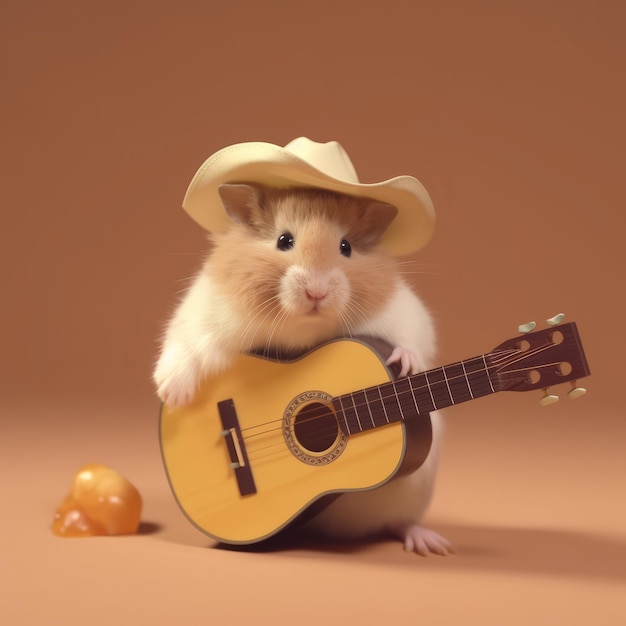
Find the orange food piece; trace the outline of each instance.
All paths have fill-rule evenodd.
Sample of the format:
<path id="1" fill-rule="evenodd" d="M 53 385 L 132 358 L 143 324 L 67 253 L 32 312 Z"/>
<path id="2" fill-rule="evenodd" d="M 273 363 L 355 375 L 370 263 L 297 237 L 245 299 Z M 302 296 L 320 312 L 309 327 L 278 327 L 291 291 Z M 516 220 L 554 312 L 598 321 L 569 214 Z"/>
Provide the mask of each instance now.
<path id="1" fill-rule="evenodd" d="M 54 518 L 52 530 L 57 535 L 63 537 L 74 537 L 130 534 L 136 532 L 140 524 L 142 501 L 139 492 L 129 481 L 114 470 L 102 464 L 90 464 L 81 468 L 75 476 L 69 494 L 57 509 Z"/>

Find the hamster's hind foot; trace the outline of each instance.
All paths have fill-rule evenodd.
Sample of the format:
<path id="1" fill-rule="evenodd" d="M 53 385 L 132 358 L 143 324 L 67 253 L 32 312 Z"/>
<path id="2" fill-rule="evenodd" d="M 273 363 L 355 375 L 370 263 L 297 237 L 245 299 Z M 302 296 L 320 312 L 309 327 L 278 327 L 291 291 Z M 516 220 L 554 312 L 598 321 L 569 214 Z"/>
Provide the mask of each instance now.
<path id="1" fill-rule="evenodd" d="M 399 538 L 404 544 L 405 551 L 414 552 L 422 556 L 427 556 L 432 553 L 442 556 L 447 556 L 454 553 L 454 549 L 449 541 L 434 531 L 417 524 L 404 523 L 389 527 L 391 533 Z"/>

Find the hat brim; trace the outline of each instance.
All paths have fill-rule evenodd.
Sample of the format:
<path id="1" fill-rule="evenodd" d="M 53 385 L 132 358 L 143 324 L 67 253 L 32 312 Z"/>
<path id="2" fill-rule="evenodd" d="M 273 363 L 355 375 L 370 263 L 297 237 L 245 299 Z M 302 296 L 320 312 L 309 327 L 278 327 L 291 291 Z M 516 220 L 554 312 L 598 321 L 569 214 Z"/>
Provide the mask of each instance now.
<path id="1" fill-rule="evenodd" d="M 255 183 L 278 187 L 304 187 L 319 188 L 349 195 L 377 200 L 394 205 L 398 210 L 398 214 L 381 238 L 380 245 L 396 256 L 408 255 L 422 248 L 430 239 L 434 230 L 435 216 L 433 204 L 426 190 L 418 180 L 411 176 L 399 176 L 382 182 L 368 184 L 347 182 L 333 178 L 282 147 L 264 142 L 248 142 L 233 145 L 220 150 L 206 160 L 193 177 L 183 201 L 183 207 L 190 216 L 207 231 L 217 233 L 228 229 L 232 223 L 223 206 L 218 191 L 219 185 L 227 183 Z"/>

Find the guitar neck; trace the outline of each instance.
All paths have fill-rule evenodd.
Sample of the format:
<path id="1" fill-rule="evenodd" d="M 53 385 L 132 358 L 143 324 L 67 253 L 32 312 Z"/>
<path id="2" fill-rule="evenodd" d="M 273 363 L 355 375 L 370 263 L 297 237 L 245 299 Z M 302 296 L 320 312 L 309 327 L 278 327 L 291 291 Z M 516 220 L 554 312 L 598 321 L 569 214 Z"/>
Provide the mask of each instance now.
<path id="1" fill-rule="evenodd" d="M 333 406 L 339 418 L 340 425 L 346 434 L 353 434 L 407 419 L 417 414 L 424 414 L 501 391 L 501 383 L 495 371 L 496 366 L 492 360 L 492 355 L 483 355 L 455 363 L 333 398 Z"/>

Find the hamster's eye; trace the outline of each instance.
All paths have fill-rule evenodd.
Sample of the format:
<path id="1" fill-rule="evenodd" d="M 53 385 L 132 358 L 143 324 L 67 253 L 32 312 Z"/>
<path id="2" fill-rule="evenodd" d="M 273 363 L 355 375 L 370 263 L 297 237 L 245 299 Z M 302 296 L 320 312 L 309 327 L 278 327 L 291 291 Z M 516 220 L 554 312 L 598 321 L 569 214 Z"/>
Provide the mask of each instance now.
<path id="1" fill-rule="evenodd" d="M 352 249 L 350 244 L 346 239 L 342 240 L 340 246 L 340 250 L 341 254 L 347 257 L 350 257 Z"/>
<path id="2" fill-rule="evenodd" d="M 287 231 L 279 236 L 277 243 L 277 248 L 280 250 L 285 251 L 293 248 L 294 244 L 294 238 L 292 234 Z"/>

